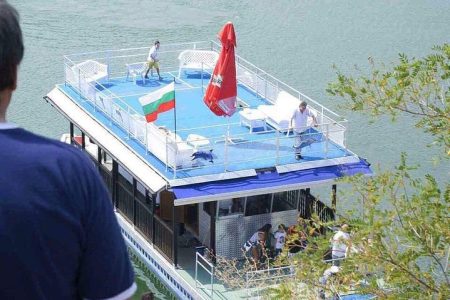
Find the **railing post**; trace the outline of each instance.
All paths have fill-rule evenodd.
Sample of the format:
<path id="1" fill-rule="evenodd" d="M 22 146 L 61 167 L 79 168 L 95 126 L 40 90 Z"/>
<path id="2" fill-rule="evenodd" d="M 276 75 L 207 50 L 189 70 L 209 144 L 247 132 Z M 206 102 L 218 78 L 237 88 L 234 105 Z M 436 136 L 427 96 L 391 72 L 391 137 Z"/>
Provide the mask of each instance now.
<path id="1" fill-rule="evenodd" d="M 175 152 L 175 161 L 173 171 L 174 169 L 174 179 L 176 178 L 177 170 L 177 165 L 178 149 L 178 142 L 176 142 L 176 135 L 175 138 L 175 143 L 176 147 Z"/>
<path id="2" fill-rule="evenodd" d="M 325 149 L 325 158 L 328 158 L 328 148 L 329 144 L 328 146 L 329 140 L 328 142 L 329 138 L 329 123 L 327 123 L 326 126 L 326 134 Z"/>
<path id="3" fill-rule="evenodd" d="M 324 108 L 325 107 L 321 106 L 321 124 L 325 123 L 324 122 Z"/>
<path id="4" fill-rule="evenodd" d="M 146 155 L 148 155 L 148 124 L 145 118 L 144 117 L 145 123 L 145 132 L 144 143 L 146 150 Z"/>
<path id="5" fill-rule="evenodd" d="M 198 257 L 199 253 L 197 251 L 196 253 L 195 268 L 195 285 L 197 289 L 198 285 L 198 279 L 197 281 L 198 273 Z"/>
<path id="6" fill-rule="evenodd" d="M 259 75 L 258 68 L 256 71 L 256 81 L 255 88 L 256 96 L 258 99 L 259 95 L 258 88 Z"/>
<path id="7" fill-rule="evenodd" d="M 201 66 L 201 83 L 202 95 L 204 95 L 204 87 L 203 76 L 204 68 L 204 64 L 202 61 Z"/>
<path id="8" fill-rule="evenodd" d="M 166 149 L 166 158 L 165 162 L 166 166 L 166 173 L 168 169 L 168 135 L 166 132 L 166 139 L 165 143 Z"/>
<path id="9" fill-rule="evenodd" d="M 211 271 L 211 282 L 210 280 L 211 286 L 211 299 L 213 299 L 214 291 L 214 266 L 212 266 Z"/>
<path id="10" fill-rule="evenodd" d="M 280 133 L 279 130 L 276 130 L 276 165 L 279 165 L 279 153 L 280 139 L 279 141 L 280 137 Z"/>
<path id="11" fill-rule="evenodd" d="M 228 159 L 228 147 L 229 135 L 229 131 L 227 131 L 227 136 L 226 134 L 225 140 L 224 147 L 225 145 L 224 154 L 224 171 L 227 171 Z"/>
<path id="12" fill-rule="evenodd" d="M 246 279 L 245 285 L 246 289 L 248 298 L 249 297 L 250 297 L 249 285 L 248 281 L 249 281 L 248 277 L 248 273 L 247 271 L 245 275 Z"/>
<path id="13" fill-rule="evenodd" d="M 132 118 L 131 117 L 130 108 L 131 107 L 127 106 L 128 123 L 128 139 L 131 139 L 131 120 Z"/>
<path id="14" fill-rule="evenodd" d="M 81 73 L 80 75 L 81 71 L 79 67 L 78 69 L 78 91 L 80 101 L 81 99 Z"/>

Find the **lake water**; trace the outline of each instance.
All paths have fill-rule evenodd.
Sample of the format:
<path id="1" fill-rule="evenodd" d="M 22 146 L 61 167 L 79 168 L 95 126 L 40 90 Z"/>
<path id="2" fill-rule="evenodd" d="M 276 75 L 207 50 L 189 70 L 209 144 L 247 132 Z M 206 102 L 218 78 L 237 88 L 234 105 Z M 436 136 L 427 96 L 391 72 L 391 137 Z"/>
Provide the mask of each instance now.
<path id="1" fill-rule="evenodd" d="M 420 163 L 423 168 L 420 173 L 431 173 L 441 181 L 448 180 L 449 165 L 433 166 L 432 159 L 437 151 L 423 147 L 430 142 L 429 137 L 414 129 L 410 119 L 401 118 L 393 125 L 387 118 L 371 125 L 365 116 L 338 110 L 339 99 L 328 96 L 325 91 L 327 83 L 335 79 L 334 64 L 344 71 L 351 72 L 355 64 L 364 69 L 367 65 L 367 58 L 372 57 L 378 62 L 388 65 L 396 60 L 398 53 L 403 52 L 411 56 L 419 57 L 428 54 L 432 46 L 450 41 L 450 0 L 333 0 L 281 0 L 277 1 L 267 0 L 216 1 L 198 0 L 161 1 L 149 0 L 9 0 L 20 12 L 26 48 L 25 57 L 21 66 L 18 90 L 15 94 L 8 116 L 9 120 L 37 133 L 56 138 L 68 130 L 68 123 L 49 105 L 41 99 L 58 83 L 63 82 L 63 54 L 109 49 L 148 46 L 157 38 L 163 43 L 214 39 L 223 24 L 228 21 L 233 21 L 237 34 L 238 54 L 331 109 L 339 112 L 349 120 L 348 145 L 350 149 L 369 160 L 373 165 L 388 169 L 396 164 L 402 151 L 408 151 L 410 163 Z M 140 290 L 157 289 L 138 266 L 137 271 Z"/>

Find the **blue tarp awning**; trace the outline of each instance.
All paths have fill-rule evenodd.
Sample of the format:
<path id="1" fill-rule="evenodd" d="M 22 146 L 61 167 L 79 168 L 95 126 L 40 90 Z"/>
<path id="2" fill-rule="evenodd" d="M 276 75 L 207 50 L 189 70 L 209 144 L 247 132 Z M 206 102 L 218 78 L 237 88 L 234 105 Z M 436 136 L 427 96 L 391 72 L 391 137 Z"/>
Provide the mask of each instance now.
<path id="1" fill-rule="evenodd" d="M 200 183 L 182 186 L 173 187 L 172 189 L 176 197 L 175 202 L 175 206 L 196 203 L 228 199 L 253 195 L 263 194 L 309 187 L 315 185 L 333 182 L 336 179 L 346 176 L 352 176 L 358 174 L 371 175 L 372 173 L 370 166 L 365 160 L 361 159 L 359 162 L 294 171 L 280 174 L 276 172 L 260 173 L 256 176 L 250 177 L 218 181 Z"/>

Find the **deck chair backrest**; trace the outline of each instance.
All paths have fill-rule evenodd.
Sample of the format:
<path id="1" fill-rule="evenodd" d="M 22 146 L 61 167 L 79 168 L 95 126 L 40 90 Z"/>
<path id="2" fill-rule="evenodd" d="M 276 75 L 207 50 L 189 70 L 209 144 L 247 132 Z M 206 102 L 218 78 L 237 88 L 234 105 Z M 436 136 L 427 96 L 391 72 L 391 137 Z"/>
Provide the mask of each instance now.
<path id="1" fill-rule="evenodd" d="M 292 111 L 296 109 L 300 103 L 299 99 L 285 91 L 280 91 L 278 95 L 276 100 L 275 105 L 283 110 L 288 111 Z"/>
<path id="2" fill-rule="evenodd" d="M 107 65 L 99 63 L 99 62 L 92 60 L 88 60 L 84 62 L 77 65 L 75 66 L 84 74 L 88 77 L 100 73 L 107 73 Z"/>
<path id="3" fill-rule="evenodd" d="M 218 53 L 214 51 L 202 50 L 185 50 L 180 53 L 180 54 L 178 58 L 180 62 L 180 64 L 187 66 L 192 65 L 197 65 L 203 63 L 205 68 L 213 68 L 215 65 L 218 59 L 219 55 Z"/>

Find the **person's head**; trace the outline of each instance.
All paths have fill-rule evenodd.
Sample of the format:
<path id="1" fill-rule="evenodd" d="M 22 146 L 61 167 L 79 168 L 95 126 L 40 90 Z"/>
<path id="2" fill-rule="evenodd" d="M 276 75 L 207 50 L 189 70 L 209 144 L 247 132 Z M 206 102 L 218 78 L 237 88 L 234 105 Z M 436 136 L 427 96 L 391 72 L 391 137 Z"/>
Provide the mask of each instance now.
<path id="1" fill-rule="evenodd" d="M 265 225 L 258 230 L 258 231 L 263 232 L 270 232 L 270 231 L 272 227 L 272 225 L 270 224 L 265 224 Z"/>
<path id="2" fill-rule="evenodd" d="M 17 83 L 17 79 L 18 67 L 23 57 L 24 52 L 24 48 L 21 29 L 19 23 L 19 13 L 5 0 L 0 0 L 0 82 L 0 118 L 4 118 L 12 93 L 16 89 Z"/>
<path id="3" fill-rule="evenodd" d="M 341 225 L 341 231 L 347 232 L 348 231 L 349 225 L 345 223 Z"/>
<path id="4" fill-rule="evenodd" d="M 156 40 L 154 44 L 157 49 L 159 48 L 160 44 L 159 40 Z"/>
<path id="5" fill-rule="evenodd" d="M 278 227 L 278 230 L 283 232 L 286 231 L 286 226 L 284 224 L 280 224 Z"/>
<path id="6" fill-rule="evenodd" d="M 307 102 L 305 101 L 301 101 L 299 105 L 299 109 L 302 113 L 306 108 L 307 106 Z"/>

